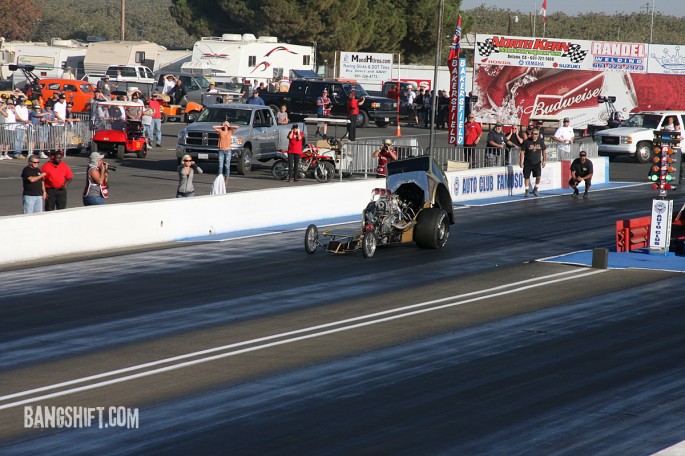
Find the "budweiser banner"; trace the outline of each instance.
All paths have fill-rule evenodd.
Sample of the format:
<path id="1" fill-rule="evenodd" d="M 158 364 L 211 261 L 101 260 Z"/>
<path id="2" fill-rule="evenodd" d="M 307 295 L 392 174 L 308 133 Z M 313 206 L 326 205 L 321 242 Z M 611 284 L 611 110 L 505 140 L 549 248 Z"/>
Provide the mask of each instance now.
<path id="1" fill-rule="evenodd" d="M 598 104 L 598 96 L 616 96 L 615 108 L 626 119 L 631 112 L 648 110 L 685 109 L 685 99 L 680 95 L 685 88 L 685 78 L 677 75 L 685 73 L 685 61 L 681 65 L 677 47 L 662 46 L 658 47 L 644 44 L 508 37 L 493 35 L 477 35 L 473 95 L 478 97 L 474 110 L 477 119 L 482 122 L 526 125 L 531 120 L 559 120 L 564 117 L 569 117 L 574 128 L 584 128 L 590 125 L 606 125 L 609 113 L 605 104 Z M 651 74 L 654 68 L 661 74 Z"/>
<path id="2" fill-rule="evenodd" d="M 461 34 L 462 18 L 459 14 L 448 56 L 448 65 L 450 72 L 450 89 L 449 93 L 450 99 L 448 115 L 448 144 L 453 145 L 457 145 L 459 127 L 458 122 L 459 108 L 458 110 L 459 96 L 459 90 L 458 86 L 459 76 L 459 58 Z M 463 128 L 460 133 L 463 137 Z"/>

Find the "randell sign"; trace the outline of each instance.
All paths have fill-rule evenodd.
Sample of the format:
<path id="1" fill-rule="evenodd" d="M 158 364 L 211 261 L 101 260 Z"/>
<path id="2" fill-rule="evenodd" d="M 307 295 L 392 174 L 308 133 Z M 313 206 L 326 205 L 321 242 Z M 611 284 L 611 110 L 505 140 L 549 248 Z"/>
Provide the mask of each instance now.
<path id="1" fill-rule="evenodd" d="M 380 82 L 392 79 L 393 54 L 372 53 L 340 52 L 340 59 L 341 57 L 339 76 L 342 79 L 353 79 L 359 81 L 376 81 Z"/>

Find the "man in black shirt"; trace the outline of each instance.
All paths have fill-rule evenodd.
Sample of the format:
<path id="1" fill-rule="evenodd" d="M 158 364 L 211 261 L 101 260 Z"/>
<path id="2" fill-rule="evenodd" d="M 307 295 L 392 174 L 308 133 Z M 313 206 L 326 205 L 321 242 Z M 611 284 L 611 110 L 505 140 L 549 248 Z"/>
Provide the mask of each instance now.
<path id="1" fill-rule="evenodd" d="M 533 129 L 531 137 L 525 140 L 521 146 L 520 159 L 520 167 L 523 168 L 523 173 L 525 181 L 525 197 L 528 197 L 530 193 L 530 178 L 531 172 L 536 179 L 533 193 L 536 197 L 539 196 L 538 186 L 541 180 L 541 172 L 546 164 L 546 156 L 545 152 L 546 148 L 544 141 L 540 136 L 539 129 Z"/>
<path id="2" fill-rule="evenodd" d="M 507 138 L 503 131 L 503 123 L 497 122 L 493 130 L 488 133 L 487 142 L 488 149 L 487 150 L 489 166 L 493 166 L 508 165 L 509 161 L 508 158 L 508 147 L 516 147 L 514 143 Z M 503 162 L 500 161 L 500 157 L 504 157 Z"/>
<path id="3" fill-rule="evenodd" d="M 30 163 L 22 170 L 23 192 L 23 214 L 38 212 L 43 212 L 44 204 L 44 199 L 47 195 L 45 191 L 44 182 L 45 173 L 42 173 L 39 169 L 39 159 L 37 155 L 29 155 L 28 162 Z"/>
<path id="4" fill-rule="evenodd" d="M 569 182 L 569 186 L 574 189 L 572 196 L 575 197 L 579 194 L 578 187 L 579 183 L 583 181 L 585 182 L 585 189 L 583 198 L 587 199 L 593 173 L 593 164 L 587 157 L 586 151 L 580 151 L 579 158 L 576 158 L 572 163 L 570 167 L 571 175 Z"/>

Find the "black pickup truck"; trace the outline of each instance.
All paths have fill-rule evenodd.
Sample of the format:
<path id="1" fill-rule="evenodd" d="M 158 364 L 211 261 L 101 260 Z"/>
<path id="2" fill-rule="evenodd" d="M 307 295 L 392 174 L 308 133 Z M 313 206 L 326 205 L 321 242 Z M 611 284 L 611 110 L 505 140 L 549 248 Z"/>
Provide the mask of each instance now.
<path id="1" fill-rule="evenodd" d="M 385 127 L 397 117 L 397 103 L 389 98 L 375 97 L 368 94 L 360 84 L 348 82 L 341 82 L 333 80 L 292 80 L 289 91 L 285 93 L 281 92 L 261 92 L 260 96 L 276 113 L 284 103 L 285 104 L 291 120 L 301 120 L 306 117 L 315 117 L 317 112 L 316 99 L 321 96 L 324 88 L 328 89 L 329 97 L 332 103 L 331 117 L 342 118 L 347 118 L 347 106 L 350 92 L 354 90 L 357 98 L 365 97 L 365 103 L 359 107 L 360 111 L 357 123 L 357 127 L 366 127 L 371 120 L 379 127 Z"/>

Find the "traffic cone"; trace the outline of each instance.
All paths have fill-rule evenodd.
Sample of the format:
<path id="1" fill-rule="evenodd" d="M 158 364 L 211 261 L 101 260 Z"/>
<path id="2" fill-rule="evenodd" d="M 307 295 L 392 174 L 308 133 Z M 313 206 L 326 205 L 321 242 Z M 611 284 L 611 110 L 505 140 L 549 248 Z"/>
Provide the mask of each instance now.
<path id="1" fill-rule="evenodd" d="M 400 123 L 398 121 L 396 128 L 396 132 L 395 136 L 397 137 L 401 137 L 402 136 L 401 133 Z"/>

